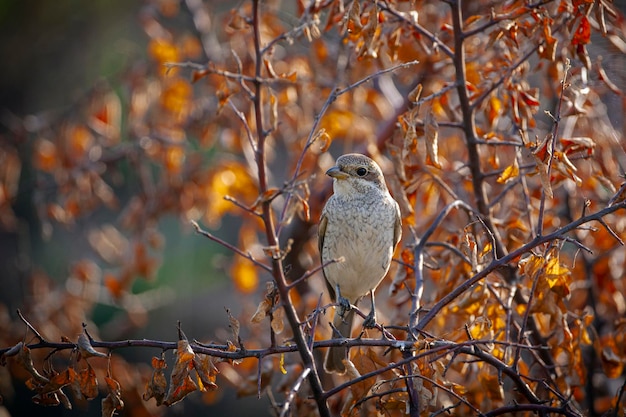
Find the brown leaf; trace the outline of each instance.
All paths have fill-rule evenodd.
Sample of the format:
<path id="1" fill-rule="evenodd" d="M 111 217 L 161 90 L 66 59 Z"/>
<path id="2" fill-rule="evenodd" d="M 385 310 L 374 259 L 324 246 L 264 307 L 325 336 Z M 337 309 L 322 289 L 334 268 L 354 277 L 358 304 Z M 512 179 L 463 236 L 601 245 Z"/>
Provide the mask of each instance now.
<path id="1" fill-rule="evenodd" d="M 234 339 L 237 343 L 239 341 L 239 337 L 240 325 L 239 321 L 232 315 L 229 309 L 226 309 L 227 315 L 228 315 L 229 325 L 233 334 Z"/>
<path id="2" fill-rule="evenodd" d="M 165 397 L 167 386 L 167 382 L 165 377 L 164 370 L 167 366 L 165 359 L 156 357 L 153 357 L 151 362 L 153 369 L 151 379 L 147 382 L 145 391 L 142 397 L 144 401 L 148 401 L 149 399 L 154 397 L 157 405 L 161 405 Z"/>
<path id="3" fill-rule="evenodd" d="M 65 386 L 73 383 L 77 375 L 73 368 L 67 368 L 66 370 L 60 373 L 55 374 L 48 379 L 50 381 L 37 390 L 39 394 L 47 394 L 59 390 Z"/>
<path id="4" fill-rule="evenodd" d="M 438 140 L 438 125 L 431 107 L 424 121 L 424 130 L 426 142 L 427 157 L 426 164 L 431 165 L 441 170 L 442 167 L 439 161 Z"/>
<path id="5" fill-rule="evenodd" d="M 199 389 L 189 374 L 193 366 L 193 361 L 195 354 L 192 349 L 187 340 L 183 339 L 178 341 L 178 345 L 176 353 L 176 361 L 170 377 L 169 390 L 163 404 L 169 406 L 181 400 L 190 393 Z"/>
<path id="6" fill-rule="evenodd" d="M 217 375 L 220 371 L 214 366 L 213 359 L 210 355 L 198 354 L 194 357 L 193 364 L 199 379 L 200 391 L 212 391 L 218 388 L 217 384 L 215 383 Z"/>
<path id="7" fill-rule="evenodd" d="M 119 383 L 115 380 L 109 377 L 110 376 L 105 376 L 105 381 L 107 386 L 109 390 L 109 394 L 102 401 L 102 417 L 112 417 L 116 411 L 121 411 L 124 407 L 124 403 L 121 397 L 121 389 Z"/>
<path id="8" fill-rule="evenodd" d="M 271 323 L 270 323 L 273 330 L 276 334 L 279 334 L 283 332 L 284 328 L 284 310 L 281 306 L 274 311 L 272 318 Z"/>
<path id="9" fill-rule="evenodd" d="M 50 381 L 48 379 L 42 375 L 36 370 L 32 361 L 30 349 L 25 345 L 23 345 L 18 356 L 18 362 L 26 371 L 30 373 L 34 380 L 38 384 L 46 384 Z"/>
<path id="10" fill-rule="evenodd" d="M 265 297 L 259 304 L 256 311 L 250 319 L 251 323 L 256 324 L 260 323 L 268 314 L 272 306 L 270 301 Z"/>
<path id="11" fill-rule="evenodd" d="M 98 384 L 96 375 L 95 371 L 87 361 L 87 368 L 83 369 L 79 371 L 78 376 L 75 381 L 75 383 L 78 383 L 80 392 L 85 399 L 90 400 L 95 399 L 98 395 Z"/>
<path id="12" fill-rule="evenodd" d="M 347 25 L 347 30 L 349 34 L 358 35 L 361 31 L 362 27 L 361 23 L 360 10 L 360 4 L 359 0 L 354 0 L 350 8 L 348 16 Z"/>

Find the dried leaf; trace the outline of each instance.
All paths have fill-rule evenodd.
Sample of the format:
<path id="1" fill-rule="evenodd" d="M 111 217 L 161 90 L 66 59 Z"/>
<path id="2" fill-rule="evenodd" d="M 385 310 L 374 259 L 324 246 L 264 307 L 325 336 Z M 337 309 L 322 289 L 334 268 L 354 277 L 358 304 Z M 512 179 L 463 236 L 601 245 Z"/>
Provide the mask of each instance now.
<path id="1" fill-rule="evenodd" d="M 49 382 L 48 378 L 47 378 L 42 375 L 36 370 L 32 361 L 30 349 L 25 345 L 23 345 L 18 356 L 18 362 L 26 371 L 30 373 L 34 380 L 38 384 L 45 384 Z"/>
<path id="2" fill-rule="evenodd" d="M 59 390 L 65 386 L 73 383 L 77 376 L 76 372 L 71 368 L 67 368 L 66 370 L 60 373 L 57 373 L 50 377 L 48 382 L 40 388 L 38 389 L 38 393 L 42 395 L 54 392 Z"/>
<path id="3" fill-rule="evenodd" d="M 438 140 L 438 133 L 439 127 L 434 115 L 432 107 L 431 107 L 424 121 L 424 125 L 426 144 L 427 155 L 426 164 L 431 165 L 439 169 L 443 168 L 442 167 L 439 161 Z"/>
<path id="4" fill-rule="evenodd" d="M 276 334 L 280 334 L 283 332 L 284 328 L 284 310 L 282 307 L 278 307 L 273 313 L 271 323 L 270 323 L 273 330 Z"/>
<path id="5" fill-rule="evenodd" d="M 489 100 L 485 109 L 485 115 L 489 123 L 492 127 L 497 124 L 498 121 L 503 112 L 503 105 L 500 99 L 496 96 L 492 95 Z"/>
<path id="6" fill-rule="evenodd" d="M 588 18 L 584 15 L 583 15 L 580 22 L 578 27 L 573 37 L 572 42 L 573 45 L 584 45 L 590 43 L 591 30 L 591 26 Z"/>
<path id="7" fill-rule="evenodd" d="M 497 183 L 503 184 L 519 176 L 519 165 L 517 159 L 518 158 L 515 158 L 512 164 L 505 168 L 501 175 L 497 178 Z"/>
<path id="8" fill-rule="evenodd" d="M 84 358 L 95 357 L 108 357 L 108 355 L 100 352 L 96 351 L 91 344 L 90 340 L 85 332 L 82 332 L 78 338 L 77 345 L 79 350 L 81 354 Z"/>
<path id="9" fill-rule="evenodd" d="M 153 357 L 151 362 L 153 369 L 151 379 L 147 382 L 145 391 L 142 397 L 144 401 L 148 401 L 151 398 L 155 398 L 157 405 L 161 405 L 166 395 L 167 383 L 164 370 L 167 366 L 165 359 L 156 357 Z"/>
<path id="10" fill-rule="evenodd" d="M 409 93 L 407 97 L 410 102 L 415 103 L 420 99 L 423 88 L 422 84 L 418 83 L 416 87 L 410 92 Z"/>
<path id="11" fill-rule="evenodd" d="M 625 361 L 620 358 L 614 351 L 614 346 L 606 346 L 602 348 L 600 357 L 603 369 L 608 378 L 617 378 L 622 374 L 624 367 Z"/>
<path id="12" fill-rule="evenodd" d="M 358 35 L 361 31 L 362 27 L 361 23 L 360 10 L 360 4 L 359 0 L 354 0 L 350 8 L 348 16 L 347 25 L 347 29 L 348 33 L 354 35 Z"/>
<path id="13" fill-rule="evenodd" d="M 317 141 L 321 141 L 320 152 L 326 152 L 329 148 L 332 142 L 332 140 L 331 136 L 327 133 L 325 129 L 320 129 L 315 135 L 312 140 L 312 143 Z"/>
<path id="14" fill-rule="evenodd" d="M 253 315 L 250 320 L 251 323 L 256 324 L 260 323 L 268 314 L 272 306 L 270 301 L 265 297 L 259 304 L 256 311 Z"/>
<path id="15" fill-rule="evenodd" d="M 271 129 L 275 132 L 278 128 L 279 119 L 278 114 L 278 101 L 274 93 L 270 90 L 269 104 L 270 104 L 269 116 Z"/>
<path id="16" fill-rule="evenodd" d="M 227 315 L 228 315 L 229 325 L 233 334 L 234 340 L 237 342 L 239 339 L 240 324 L 238 320 L 232 315 L 229 309 L 226 309 Z"/>
<path id="17" fill-rule="evenodd" d="M 183 339 L 178 341 L 176 360 L 170 379 L 169 390 L 163 404 L 169 406 L 181 400 L 190 393 L 198 389 L 198 387 L 190 376 L 189 373 L 193 366 L 193 361 L 195 354 L 188 341 Z"/>
<path id="18" fill-rule="evenodd" d="M 119 383 L 115 380 L 109 377 L 110 376 L 105 376 L 105 381 L 107 386 L 109 390 L 109 394 L 102 401 L 102 417 L 112 417 L 116 411 L 121 411 L 124 407 L 124 403 L 121 397 L 121 389 Z"/>
<path id="19" fill-rule="evenodd" d="M 78 372 L 78 375 L 74 382 L 75 385 L 78 385 L 78 390 L 83 397 L 88 400 L 92 400 L 98 396 L 98 383 L 95 371 L 91 365 L 87 361 L 87 367 Z"/>
<path id="20" fill-rule="evenodd" d="M 216 377 L 219 371 L 215 366 L 213 362 L 213 359 L 210 355 L 198 354 L 194 357 L 193 363 L 198 377 L 200 389 L 202 391 L 215 391 L 218 387 L 216 383 Z"/>

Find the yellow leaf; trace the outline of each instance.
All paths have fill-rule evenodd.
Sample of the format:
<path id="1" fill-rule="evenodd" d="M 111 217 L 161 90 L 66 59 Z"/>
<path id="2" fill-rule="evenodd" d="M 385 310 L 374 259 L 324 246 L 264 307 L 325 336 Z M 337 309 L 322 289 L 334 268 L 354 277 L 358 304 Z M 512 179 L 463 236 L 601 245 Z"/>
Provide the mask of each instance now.
<path id="1" fill-rule="evenodd" d="M 516 157 L 512 164 L 505 168 L 505 169 L 499 177 L 498 176 L 497 182 L 501 184 L 505 183 L 514 178 L 517 178 L 519 175 L 519 167 L 518 162 Z"/>

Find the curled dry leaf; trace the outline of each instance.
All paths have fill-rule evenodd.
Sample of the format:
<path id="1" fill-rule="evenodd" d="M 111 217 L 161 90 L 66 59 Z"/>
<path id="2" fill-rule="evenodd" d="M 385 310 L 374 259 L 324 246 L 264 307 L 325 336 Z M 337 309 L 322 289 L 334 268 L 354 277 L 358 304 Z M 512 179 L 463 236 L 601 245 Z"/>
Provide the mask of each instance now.
<path id="1" fill-rule="evenodd" d="M 250 322 L 254 324 L 258 324 L 268 315 L 270 310 L 272 306 L 270 301 L 265 297 L 259 304 L 256 311 L 251 318 Z"/>
<path id="2" fill-rule="evenodd" d="M 102 400 L 102 417 L 112 417 L 116 411 L 121 411 L 124 407 L 124 403 L 121 397 L 121 389 L 119 383 L 115 380 L 106 375 L 105 381 L 109 391 L 107 397 Z"/>
<path id="3" fill-rule="evenodd" d="M 231 329 L 235 341 L 238 341 L 239 339 L 240 324 L 238 320 L 231 314 L 230 309 L 227 308 L 226 310 L 228 317 L 229 322 L 229 326 Z"/>
<path id="4" fill-rule="evenodd" d="M 332 142 L 332 140 L 331 136 L 327 133 L 326 129 L 322 128 L 323 129 L 318 130 L 314 136 L 313 136 L 311 144 L 317 141 L 321 141 L 320 150 L 320 152 L 326 152 L 329 148 Z"/>
<path id="5" fill-rule="evenodd" d="M 27 346 L 23 345 L 18 356 L 18 362 L 27 372 L 31 374 L 35 383 L 40 384 L 45 384 L 48 382 L 48 378 L 47 378 L 42 375 L 36 370 L 32 361 L 30 349 Z"/>
<path id="6" fill-rule="evenodd" d="M 284 310 L 281 306 L 274 311 L 274 312 L 272 316 L 271 325 L 273 331 L 277 334 L 279 334 L 283 332 L 284 328 Z"/>
<path id="7" fill-rule="evenodd" d="M 165 359 L 156 357 L 153 357 L 151 362 L 153 369 L 151 379 L 147 382 L 145 391 L 142 397 L 144 401 L 148 401 L 149 399 L 154 397 L 157 405 L 161 405 L 165 397 L 167 386 L 167 382 L 165 377 L 164 370 L 167 366 Z"/>
<path id="8" fill-rule="evenodd" d="M 87 367 L 79 371 L 77 377 L 72 385 L 76 393 L 76 388 L 82 397 L 88 400 L 92 400 L 98 396 L 98 383 L 95 370 L 93 368 L 86 360 Z"/>
<path id="9" fill-rule="evenodd" d="M 169 390 L 163 404 L 169 406 L 181 400 L 190 393 L 198 389 L 198 387 L 189 374 L 193 366 L 193 362 L 195 355 L 192 348 L 187 340 L 179 340 L 176 355 L 176 360 L 170 379 Z"/>
<path id="10" fill-rule="evenodd" d="M 196 354 L 193 360 L 193 365 L 196 371 L 198 377 L 200 389 L 202 391 L 212 391 L 217 389 L 218 387 L 216 383 L 216 377 L 219 372 L 219 370 L 215 367 L 212 356 L 201 354 Z"/>
<path id="11" fill-rule="evenodd" d="M 95 357 L 106 357 L 109 356 L 94 349 L 89 338 L 84 331 L 78 337 L 77 344 L 79 351 L 84 358 Z"/>
<path id="12" fill-rule="evenodd" d="M 438 141 L 438 137 L 439 129 L 437 121 L 436 121 L 432 107 L 431 107 L 428 112 L 424 121 L 424 130 L 426 142 L 427 157 L 426 164 L 431 165 L 441 170 L 442 167 L 439 160 Z"/>
<path id="13" fill-rule="evenodd" d="M 347 21 L 347 30 L 349 34 L 356 35 L 360 33 L 362 28 L 361 19 L 360 3 L 359 0 L 354 0 L 350 8 Z"/>

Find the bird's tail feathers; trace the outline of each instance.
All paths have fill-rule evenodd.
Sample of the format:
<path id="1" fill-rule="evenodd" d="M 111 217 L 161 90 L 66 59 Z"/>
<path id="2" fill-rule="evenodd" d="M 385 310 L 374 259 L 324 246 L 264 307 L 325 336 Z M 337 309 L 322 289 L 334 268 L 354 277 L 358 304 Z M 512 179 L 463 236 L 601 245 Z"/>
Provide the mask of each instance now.
<path id="1" fill-rule="evenodd" d="M 342 376 L 346 371 L 344 360 L 348 360 L 348 347 L 338 346 L 340 347 L 332 347 L 328 349 L 324 365 L 324 369 L 329 373 L 336 373 Z M 345 313 L 343 317 L 340 316 L 336 310 L 333 322 L 334 327 L 336 328 L 343 337 L 347 338 L 351 337 L 351 331 L 354 318 L 354 310 L 351 309 Z M 333 335 L 334 338 L 339 337 L 335 332 Z"/>

